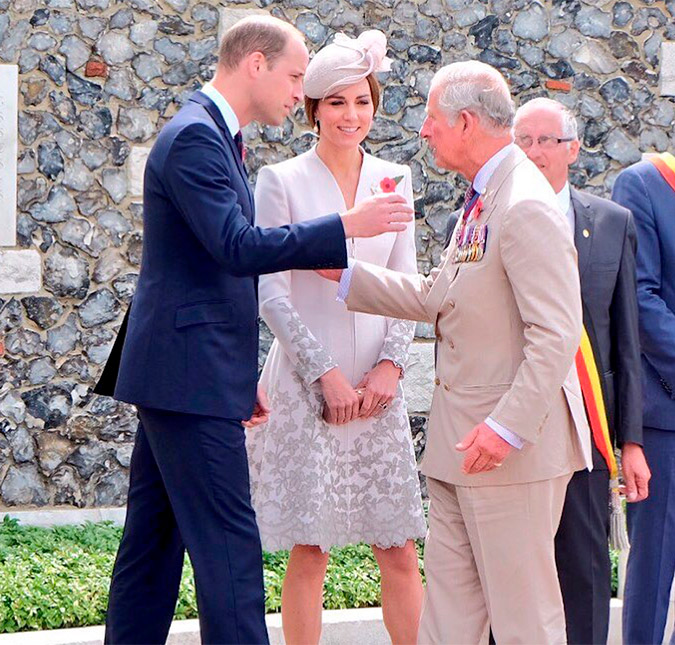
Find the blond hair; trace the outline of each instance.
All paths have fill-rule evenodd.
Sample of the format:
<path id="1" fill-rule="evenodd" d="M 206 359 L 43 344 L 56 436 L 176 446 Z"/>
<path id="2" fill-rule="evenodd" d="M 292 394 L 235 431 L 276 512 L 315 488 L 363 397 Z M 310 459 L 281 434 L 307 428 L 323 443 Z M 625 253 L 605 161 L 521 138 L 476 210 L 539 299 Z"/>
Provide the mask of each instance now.
<path id="1" fill-rule="evenodd" d="M 229 70 L 235 70 L 242 60 L 252 53 L 259 52 L 264 55 L 271 68 L 285 50 L 289 38 L 294 37 L 304 39 L 302 33 L 287 22 L 272 16 L 259 15 L 245 18 L 239 21 L 226 31 L 220 43 L 218 64 Z"/>

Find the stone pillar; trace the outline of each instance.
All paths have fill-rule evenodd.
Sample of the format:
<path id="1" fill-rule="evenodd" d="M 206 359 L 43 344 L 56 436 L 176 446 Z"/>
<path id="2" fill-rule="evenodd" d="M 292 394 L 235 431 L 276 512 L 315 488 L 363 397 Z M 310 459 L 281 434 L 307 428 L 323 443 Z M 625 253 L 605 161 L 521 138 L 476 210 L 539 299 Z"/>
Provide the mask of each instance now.
<path id="1" fill-rule="evenodd" d="M 427 414 L 430 410 L 435 387 L 434 382 L 435 371 L 434 366 L 434 343 L 416 340 L 410 347 L 404 382 L 404 387 L 407 406 L 409 414 Z"/>
<path id="2" fill-rule="evenodd" d="M 675 41 L 663 42 L 661 46 L 660 92 L 661 96 L 675 96 Z"/>
<path id="3" fill-rule="evenodd" d="M 3 247 L 12 247 L 16 245 L 17 185 L 18 125 L 18 67 L 14 65 L 0 65 L 0 294 L 29 293 L 39 291 L 41 287 L 41 261 L 37 250 L 11 250 Z"/>
<path id="4" fill-rule="evenodd" d="M 0 216 L 0 246 L 14 246 L 16 242 L 16 202 L 18 139 L 18 67 L 14 65 L 0 65 Z"/>

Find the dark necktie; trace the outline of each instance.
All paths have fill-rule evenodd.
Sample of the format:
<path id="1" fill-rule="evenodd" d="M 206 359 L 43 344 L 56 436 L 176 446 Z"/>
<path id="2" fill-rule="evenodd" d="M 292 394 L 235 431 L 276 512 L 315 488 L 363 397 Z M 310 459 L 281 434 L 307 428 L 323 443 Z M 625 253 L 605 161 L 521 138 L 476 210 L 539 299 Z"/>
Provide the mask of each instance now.
<path id="1" fill-rule="evenodd" d="M 244 155 L 244 151 L 243 140 L 241 132 L 238 132 L 234 137 L 234 141 L 236 146 L 239 153 L 240 158 L 243 163 Z"/>

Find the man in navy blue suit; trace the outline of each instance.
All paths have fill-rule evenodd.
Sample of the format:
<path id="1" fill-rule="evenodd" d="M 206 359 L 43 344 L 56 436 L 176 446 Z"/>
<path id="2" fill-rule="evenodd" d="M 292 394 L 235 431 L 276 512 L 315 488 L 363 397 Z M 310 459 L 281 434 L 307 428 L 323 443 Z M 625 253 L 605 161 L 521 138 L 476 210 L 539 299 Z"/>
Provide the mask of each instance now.
<path id="1" fill-rule="evenodd" d="M 302 78 L 309 58 L 301 33 L 286 23 L 266 16 L 238 22 L 223 38 L 214 81 L 196 93 L 160 133 L 147 161 L 144 192 L 144 247 L 139 282 L 128 319 L 114 397 L 137 406 L 140 421 L 131 463 L 127 518 L 111 582 L 106 634 L 106 643 L 165 643 L 176 602 L 186 548 L 194 568 L 203 643 L 266 643 L 261 545 L 250 498 L 243 423 L 253 425 L 264 421 L 268 411 L 262 394 L 256 399 L 258 337 L 256 275 L 292 269 L 343 267 L 347 264 L 345 237 L 367 237 L 388 231 L 401 231 L 412 216 L 400 195 L 377 195 L 341 215 L 335 214 L 272 230 L 253 227 L 254 203 L 242 161 L 240 128 L 253 120 L 279 126 L 302 95 Z"/>
<path id="2" fill-rule="evenodd" d="M 614 185 L 612 199 L 632 211 L 636 224 L 638 241 L 637 264 L 639 322 L 642 358 L 644 449 L 652 474 L 649 497 L 644 501 L 628 506 L 628 523 L 631 546 L 624 597 L 623 640 L 629 645 L 662 643 L 675 567 L 675 514 L 672 509 L 675 498 L 675 156 L 663 154 L 656 161 L 646 160 L 629 167 L 619 174 Z"/>

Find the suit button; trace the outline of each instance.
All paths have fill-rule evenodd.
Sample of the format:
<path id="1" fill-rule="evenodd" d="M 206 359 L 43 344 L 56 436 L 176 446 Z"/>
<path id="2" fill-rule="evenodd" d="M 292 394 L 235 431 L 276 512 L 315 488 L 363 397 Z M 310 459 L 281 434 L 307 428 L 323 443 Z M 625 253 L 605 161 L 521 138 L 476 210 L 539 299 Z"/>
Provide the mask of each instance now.
<path id="1" fill-rule="evenodd" d="M 450 391 L 451 388 L 450 387 L 448 384 L 444 384 L 443 388 L 444 386 L 445 391 Z"/>
<path id="2" fill-rule="evenodd" d="M 448 306 L 453 309 L 455 308 L 455 302 L 454 300 L 450 300 L 448 303 Z"/>
<path id="3" fill-rule="evenodd" d="M 449 339 L 448 344 L 451 349 L 454 349 L 455 347 L 455 346 L 452 340 L 450 340 Z"/>
<path id="4" fill-rule="evenodd" d="M 437 377 L 434 382 L 436 386 L 440 385 L 441 382 L 439 378 Z"/>

